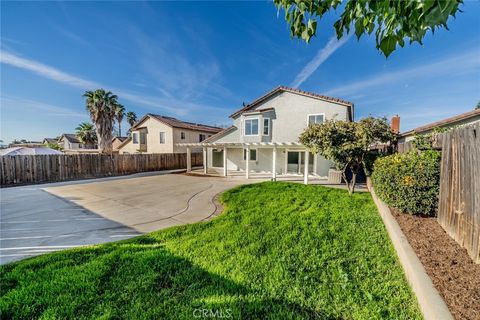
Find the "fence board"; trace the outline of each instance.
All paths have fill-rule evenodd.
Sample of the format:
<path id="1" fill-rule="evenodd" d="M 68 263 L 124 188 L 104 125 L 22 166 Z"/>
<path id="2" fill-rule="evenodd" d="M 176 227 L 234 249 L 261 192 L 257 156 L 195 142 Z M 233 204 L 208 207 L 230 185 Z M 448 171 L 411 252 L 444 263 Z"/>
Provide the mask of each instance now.
<path id="1" fill-rule="evenodd" d="M 473 125 L 457 128 L 441 134 L 442 153 L 440 187 L 438 215 L 438 222 L 451 237 L 466 249 L 468 253 L 476 263 L 480 263 L 480 122 Z"/>
<path id="2" fill-rule="evenodd" d="M 80 154 L 58 155 L 30 155 L 8 156 L 0 156 L 0 183 L 1 187 L 26 184 L 53 182 L 100 177 L 112 176 L 129 174 L 150 171 L 155 171 L 177 169 L 182 169 L 186 168 L 186 154 L 180 154 L 130 154 L 120 155 Z M 192 153 L 192 166 L 203 166 L 203 157 L 201 153 Z"/>

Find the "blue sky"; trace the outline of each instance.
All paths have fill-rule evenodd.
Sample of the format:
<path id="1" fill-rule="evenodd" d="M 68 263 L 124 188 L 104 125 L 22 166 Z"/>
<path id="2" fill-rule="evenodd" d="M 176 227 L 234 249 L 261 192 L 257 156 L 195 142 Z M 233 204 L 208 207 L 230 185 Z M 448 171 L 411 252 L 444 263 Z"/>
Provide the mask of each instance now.
<path id="1" fill-rule="evenodd" d="M 290 38 L 288 27 L 271 2 L 1 2 L 1 120 L 0 139 L 8 142 L 15 138 L 37 140 L 73 131 L 79 123 L 89 120 L 82 95 L 84 91 L 101 87 L 114 91 L 128 110 L 135 111 L 140 117 L 145 113 L 156 113 L 207 124 L 229 124 L 228 114 L 280 84 L 346 99 L 355 103 L 356 118 L 370 115 L 383 116 L 401 115 L 401 131 L 473 109 L 480 97 L 480 2 L 467 0 L 456 18 L 449 21 L 450 31 L 442 29 L 425 37 L 424 46 L 416 44 L 397 50 L 387 60 L 375 49 L 373 37 L 364 37 L 359 41 L 352 37 L 339 42 L 332 38 L 335 13 L 327 16 L 319 25 L 317 37 L 309 44 Z"/>

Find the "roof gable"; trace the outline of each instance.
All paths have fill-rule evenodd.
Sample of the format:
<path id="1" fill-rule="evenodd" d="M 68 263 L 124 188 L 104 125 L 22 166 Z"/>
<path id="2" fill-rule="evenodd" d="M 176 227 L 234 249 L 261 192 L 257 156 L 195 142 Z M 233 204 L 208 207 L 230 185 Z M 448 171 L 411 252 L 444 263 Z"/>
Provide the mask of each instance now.
<path id="1" fill-rule="evenodd" d="M 249 104 L 231 114 L 229 118 L 234 118 L 247 111 L 253 108 L 259 104 L 267 100 L 280 93 L 284 92 L 288 92 L 320 100 L 338 104 L 349 108 L 350 119 L 353 121 L 353 108 L 354 104 L 348 101 L 337 98 L 322 95 L 310 92 L 303 91 L 298 89 L 291 88 L 284 86 L 280 86 L 260 97 L 255 100 Z"/>

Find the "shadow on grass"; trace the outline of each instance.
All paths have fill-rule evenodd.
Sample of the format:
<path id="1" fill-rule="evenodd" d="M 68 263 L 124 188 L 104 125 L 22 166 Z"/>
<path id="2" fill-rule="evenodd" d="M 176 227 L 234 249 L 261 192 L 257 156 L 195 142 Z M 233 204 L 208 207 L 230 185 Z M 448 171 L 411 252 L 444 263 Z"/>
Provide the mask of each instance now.
<path id="1" fill-rule="evenodd" d="M 0 268 L 1 294 L 0 307 L 2 319 L 46 318 L 127 318 L 182 319 L 203 318 L 207 315 L 211 318 L 250 319 L 255 318 L 314 318 L 329 319 L 326 315 L 285 300 L 265 296 L 265 292 L 256 292 L 236 282 L 208 271 L 185 258 L 177 256 L 168 251 L 161 243 L 148 235 L 131 240 L 95 247 L 74 249 L 24 260 L 22 264 L 9 264 Z"/>

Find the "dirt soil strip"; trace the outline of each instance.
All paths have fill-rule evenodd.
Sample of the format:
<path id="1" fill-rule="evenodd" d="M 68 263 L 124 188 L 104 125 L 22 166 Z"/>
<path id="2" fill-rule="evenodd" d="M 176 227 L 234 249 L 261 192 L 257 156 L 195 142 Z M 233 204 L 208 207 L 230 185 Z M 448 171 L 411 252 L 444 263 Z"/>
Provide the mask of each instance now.
<path id="1" fill-rule="evenodd" d="M 434 285 L 444 300 L 455 319 L 468 320 L 480 320 L 480 265 L 475 264 L 468 255 L 465 249 L 461 248 L 443 229 L 437 222 L 436 218 L 415 216 L 400 213 L 392 208 L 392 213 L 426 270 Z"/>

